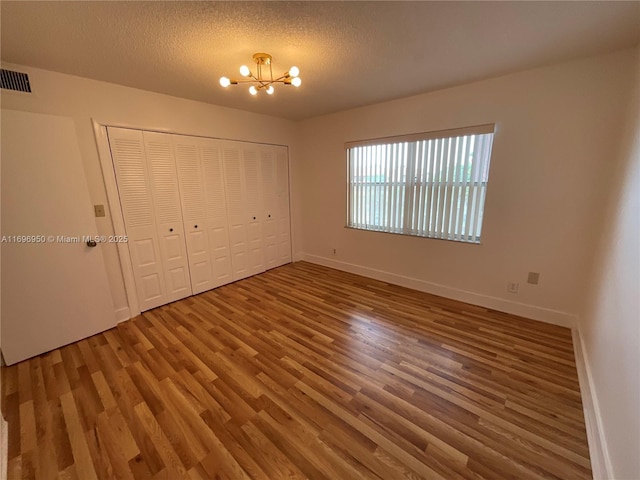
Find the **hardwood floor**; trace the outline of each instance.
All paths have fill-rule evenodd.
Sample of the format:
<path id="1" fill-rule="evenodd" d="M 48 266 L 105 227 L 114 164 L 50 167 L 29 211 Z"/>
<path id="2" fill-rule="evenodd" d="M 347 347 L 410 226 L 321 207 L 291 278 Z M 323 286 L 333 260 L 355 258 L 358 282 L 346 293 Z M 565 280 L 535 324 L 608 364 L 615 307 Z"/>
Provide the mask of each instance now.
<path id="1" fill-rule="evenodd" d="M 459 478 L 592 478 L 570 330 L 437 297 L 307 263 L 296 263 L 147 312 L 108 331 L 3 370 L 3 410 L 9 423 L 9 478 L 109 479 L 113 478 L 194 479 L 256 479 Z"/>

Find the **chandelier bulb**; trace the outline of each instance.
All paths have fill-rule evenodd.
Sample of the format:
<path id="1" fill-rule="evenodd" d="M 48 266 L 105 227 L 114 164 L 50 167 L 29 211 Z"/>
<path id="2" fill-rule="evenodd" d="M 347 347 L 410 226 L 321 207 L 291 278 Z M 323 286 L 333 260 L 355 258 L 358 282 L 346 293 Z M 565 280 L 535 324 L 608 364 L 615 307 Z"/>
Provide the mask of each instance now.
<path id="1" fill-rule="evenodd" d="M 257 94 L 257 90 L 255 86 L 251 86 L 249 89 L 250 94 L 255 96 Z"/>
<path id="2" fill-rule="evenodd" d="M 220 77 L 220 85 L 221 85 L 226 88 L 227 87 L 230 85 L 231 85 L 231 80 L 230 80 L 226 77 Z"/>
<path id="3" fill-rule="evenodd" d="M 244 77 L 250 76 L 251 73 L 249 67 L 245 65 L 242 65 L 240 68 L 240 72 L 242 76 L 246 76 Z"/>
<path id="4" fill-rule="evenodd" d="M 298 67 L 296 66 L 292 66 L 289 71 L 288 74 L 290 77 L 298 77 L 300 72 Z"/>
<path id="5" fill-rule="evenodd" d="M 300 77 L 295 77 L 291 80 L 291 84 L 296 87 L 298 87 L 301 85 L 302 81 Z"/>
<path id="6" fill-rule="evenodd" d="M 266 90 L 267 95 L 268 94 L 271 95 L 273 94 L 275 89 L 274 88 L 274 87 L 270 85 Z"/>

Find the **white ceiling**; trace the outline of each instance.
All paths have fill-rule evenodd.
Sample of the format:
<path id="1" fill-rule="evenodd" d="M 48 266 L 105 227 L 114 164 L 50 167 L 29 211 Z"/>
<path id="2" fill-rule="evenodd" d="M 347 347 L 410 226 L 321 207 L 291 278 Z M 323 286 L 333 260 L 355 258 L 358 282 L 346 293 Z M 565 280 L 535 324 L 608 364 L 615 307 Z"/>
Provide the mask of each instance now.
<path id="1" fill-rule="evenodd" d="M 533 67 L 633 46 L 640 42 L 640 2 L 199 2 L 17 2 L 1 1 L 1 60 L 56 71 L 225 106 L 293 119 L 300 119 L 406 96 Z M 252 53 L 264 51 L 272 54 L 275 73 L 285 72 L 293 64 L 301 68 L 302 87 L 280 87 L 273 96 L 249 96 L 246 85 L 224 89 L 217 84 L 220 76 L 236 76 L 240 64 L 251 64 Z"/>

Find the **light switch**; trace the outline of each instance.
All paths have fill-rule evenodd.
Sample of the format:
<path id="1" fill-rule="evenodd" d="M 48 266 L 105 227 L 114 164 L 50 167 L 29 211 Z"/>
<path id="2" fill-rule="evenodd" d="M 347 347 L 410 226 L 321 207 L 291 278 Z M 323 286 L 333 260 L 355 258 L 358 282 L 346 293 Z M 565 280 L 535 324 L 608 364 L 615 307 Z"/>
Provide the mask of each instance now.
<path id="1" fill-rule="evenodd" d="M 95 217 L 105 217 L 105 210 L 104 205 L 94 205 Z"/>

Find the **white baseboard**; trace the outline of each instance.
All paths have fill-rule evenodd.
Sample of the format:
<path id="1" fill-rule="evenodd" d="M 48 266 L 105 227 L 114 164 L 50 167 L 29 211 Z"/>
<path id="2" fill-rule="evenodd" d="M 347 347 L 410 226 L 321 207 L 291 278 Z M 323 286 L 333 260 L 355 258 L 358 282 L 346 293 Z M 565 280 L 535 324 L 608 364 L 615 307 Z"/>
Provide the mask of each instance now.
<path id="1" fill-rule="evenodd" d="M 587 435 L 593 476 L 594 480 L 604 480 L 614 478 L 610 459 L 604 434 L 602 419 L 601 417 L 596 393 L 585 347 L 578 329 L 574 328 L 572 332 L 575 357 L 581 393 Z"/>
<path id="2" fill-rule="evenodd" d="M 118 308 L 115 312 L 116 318 L 117 323 L 120 323 L 124 321 L 128 320 L 131 318 L 130 311 L 128 307 L 124 307 L 119 309 Z"/>
<path id="3" fill-rule="evenodd" d="M 0 415 L 0 480 L 7 480 L 8 454 L 8 425 L 3 416 L 4 415 Z"/>
<path id="4" fill-rule="evenodd" d="M 440 296 L 531 319 L 574 329 L 577 325 L 577 319 L 576 315 L 564 312 L 507 300 L 463 290 L 414 278 L 403 276 L 388 272 L 306 253 L 296 254 L 296 261 L 302 260 L 375 279 L 389 283 Z"/>

